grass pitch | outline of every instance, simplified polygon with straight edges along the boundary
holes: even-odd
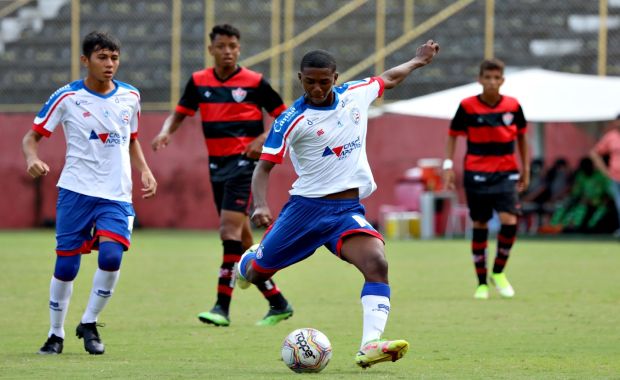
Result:
[[[0,256],[3,268],[0,278],[0,379],[276,379],[303,376],[339,379],[593,379],[620,378],[620,246],[617,242],[518,240],[506,271],[517,293],[513,300],[503,300],[492,290],[489,301],[477,301],[472,298],[476,283],[467,240],[440,241],[387,241],[393,309],[384,336],[409,340],[410,351],[400,362],[380,364],[367,370],[358,369],[352,361],[361,337],[360,273],[321,249],[313,257],[276,275],[275,280],[295,309],[295,316],[274,327],[253,326],[267,312],[267,304],[257,290],[235,290],[230,327],[220,328],[200,323],[195,316],[213,305],[222,245],[215,233],[168,231],[136,231],[130,253],[124,257],[120,281],[114,296],[99,320],[107,325],[99,330],[106,345],[105,356],[89,356],[73,333],[87,301],[96,262],[96,253],[83,257],[67,319],[64,354],[53,357],[34,354],[45,340],[48,327],[48,289],[54,262],[54,234],[52,230],[0,232]],[[319,375],[298,375],[286,368],[280,359],[280,343],[291,330],[305,326],[320,329],[331,339],[334,353],[331,363]]]

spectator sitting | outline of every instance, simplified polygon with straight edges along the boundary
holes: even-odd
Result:
[[[597,232],[600,222],[610,210],[609,203],[609,179],[599,171],[595,169],[591,159],[586,157],[581,160],[575,176],[575,180],[568,198],[564,202],[554,213],[550,222],[551,228],[544,229],[543,232]]]

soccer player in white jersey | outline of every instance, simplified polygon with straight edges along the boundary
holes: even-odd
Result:
[[[390,287],[388,281],[388,265],[384,252],[384,238],[366,221],[364,208],[359,199],[369,196],[376,188],[366,154],[366,136],[369,105],[387,89],[394,88],[414,70],[431,62],[440,46],[431,39],[417,49],[415,57],[407,62],[388,70],[379,76],[335,86],[338,75],[335,58],[327,52],[318,50],[307,53],[301,61],[299,78],[305,94],[274,121],[264,146],[261,158],[253,174],[252,187],[255,210],[251,218],[257,226],[270,226],[257,249],[248,251],[243,255],[236,272],[239,286],[243,287],[266,280],[282,269],[307,258],[323,245],[340,258],[352,264],[363,274],[365,281],[361,291],[361,301],[363,309],[363,329],[360,349],[355,358],[356,364],[364,368],[380,362],[399,360],[410,346],[406,340],[385,340],[381,338],[390,310]],[[269,175],[275,164],[281,163],[287,149],[289,153],[298,177],[290,191],[291,196],[275,223],[266,200]]]
[[[143,199],[155,196],[157,183],[146,162],[137,138],[140,109],[140,94],[136,88],[113,79],[120,63],[120,43],[108,34],[94,31],[83,39],[81,62],[87,69],[87,78],[72,82],[53,93],[36,117],[32,129],[23,137],[23,150],[26,160],[28,173],[35,178],[47,175],[51,169],[37,154],[41,137],[49,137],[60,123],[63,127],[67,145],[65,163],[57,185],[59,192],[56,213],[56,263],[50,286],[50,327],[48,338],[38,353],[43,354],[62,354],[65,334],[64,324],[73,288],[73,282],[78,272],[82,255],[98,249],[98,268],[95,273],[92,288],[86,309],[76,330],[76,335],[83,340],[85,350],[91,354],[103,354],[105,349],[97,328],[97,318],[111,297],[118,279],[123,252],[129,248],[135,213],[132,204],[131,165],[141,173]]]

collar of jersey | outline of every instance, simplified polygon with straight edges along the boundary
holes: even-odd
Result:
[[[114,90],[107,94],[103,95],[99,93],[95,92],[91,90],[85,85],[84,80],[81,80],[81,86],[84,90],[93,95],[101,98],[106,99],[114,95],[117,91],[119,87],[119,85],[116,80],[112,80],[115,86]]]
[[[334,95],[334,100],[332,104],[328,106],[321,107],[312,105],[311,103],[305,102],[304,98],[304,103],[307,108],[322,111],[335,110],[339,103],[339,96],[338,92],[334,91],[334,89],[332,89],[332,91]],[[303,100],[303,95],[302,98]]]

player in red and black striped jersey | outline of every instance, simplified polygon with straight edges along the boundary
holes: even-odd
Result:
[[[220,237],[223,243],[223,258],[218,281],[216,305],[209,311],[198,314],[198,318],[203,322],[221,326],[229,326],[229,307],[234,287],[233,267],[239,260],[243,252],[253,244],[252,235],[248,217],[251,200],[250,188],[253,171],[261,152],[266,135],[263,123],[263,109],[275,118],[286,108],[281,98],[261,74],[237,65],[240,49],[240,31],[231,25],[215,25],[210,34],[209,52],[214,58],[215,65],[192,74],[174,111],[166,120],[158,136],[152,141],[152,148],[156,151],[168,145],[173,134],[187,116],[192,116],[199,110],[202,122],[202,128],[209,157],[210,176],[216,207],[220,217]],[[292,315],[292,309],[275,284],[270,280],[257,286],[270,304],[270,310],[258,324],[274,324]]]
[[[514,296],[514,291],[503,272],[516,236],[518,209],[518,192],[526,189],[529,183],[528,149],[525,135],[527,123],[519,102],[514,98],[500,94],[499,90],[504,81],[504,64],[499,59],[489,59],[481,63],[478,81],[483,87],[482,94],[462,100],[450,126],[444,170],[445,185],[450,189],[454,187],[453,158],[457,136],[467,137],[467,150],[464,161],[464,183],[469,210],[473,225],[472,252],[479,284],[474,297],[480,299],[488,298],[486,259],[488,232],[487,222],[491,219],[494,211],[498,212],[501,224],[498,236],[497,252],[490,278],[502,296],[508,298]],[[521,173],[515,155],[515,142],[521,161]]]

